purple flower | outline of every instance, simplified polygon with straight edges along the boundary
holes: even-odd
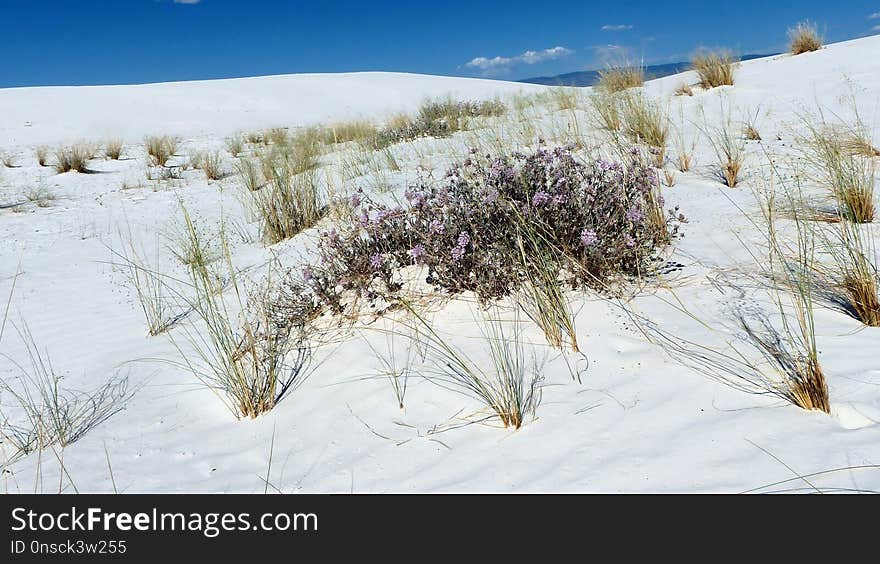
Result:
[[[429,226],[429,230],[431,234],[440,234],[445,232],[445,226],[439,219],[435,219],[430,222]]]
[[[381,254],[374,254],[370,259],[370,265],[374,270],[378,270],[382,267],[383,261]]]
[[[468,232],[464,231],[459,234],[457,241],[457,246],[463,249],[468,245],[470,241],[470,237]]]
[[[627,220],[634,223],[641,222],[644,218],[644,214],[639,206],[631,206],[627,211],[625,215]]]
[[[452,248],[451,253],[453,260],[457,261],[461,259],[465,253],[465,249],[463,247],[457,246]]]
[[[580,235],[580,239],[582,243],[585,247],[590,247],[594,245],[598,242],[598,238],[596,233],[593,229],[586,228],[582,230]]]
[[[413,259],[417,262],[425,256],[426,252],[425,247],[421,244],[416,244],[409,252]]]
[[[550,194],[544,191],[539,191],[534,194],[532,201],[532,205],[537,207],[542,206],[548,203],[551,199]]]
[[[352,208],[358,208],[362,202],[362,197],[360,193],[356,193],[351,196],[350,200],[350,204]]]
[[[303,280],[307,283],[310,283],[314,278],[314,274],[311,268],[310,267],[306,267],[302,272],[302,276]]]

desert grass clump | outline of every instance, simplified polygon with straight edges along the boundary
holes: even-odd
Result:
[[[55,194],[45,186],[39,186],[28,189],[24,193],[26,200],[42,208],[49,207],[56,198]]]
[[[589,100],[597,126],[612,132],[620,131],[621,127],[620,104],[619,97],[599,91],[591,93]]]
[[[77,143],[69,146],[62,146],[56,149],[55,154],[55,168],[58,173],[62,173],[74,171],[83,173],[88,172],[87,163],[92,158],[94,151],[92,147],[84,143]]]
[[[7,153],[0,152],[0,161],[5,167],[10,168],[15,168],[15,159],[14,155]]]
[[[447,388],[459,391],[480,401],[507,428],[519,429],[536,410],[541,398],[542,366],[536,355],[526,359],[526,345],[522,336],[522,328],[518,319],[506,321],[498,309],[489,310],[478,320],[484,345],[489,357],[488,367],[470,357],[439,333],[428,320],[407,304],[408,309],[412,316],[413,333],[417,333],[426,362],[421,369],[422,376]]]
[[[294,236],[304,230],[312,227],[322,218],[323,208],[319,191],[318,175],[313,171],[297,172],[296,165],[284,159],[280,159],[264,166],[263,171],[267,179],[266,185],[259,189],[250,191],[253,208],[260,220],[263,240],[267,244],[274,244]]]
[[[791,240],[783,239],[777,231],[776,194],[781,192],[788,200],[800,200],[799,189],[796,195],[781,177],[756,193],[762,212],[762,219],[752,220],[754,227],[764,230],[770,256],[752,252],[752,246],[747,247],[765,276],[774,282],[768,290],[778,321],[773,321],[763,307],[740,307],[733,314],[736,324],[734,338],[724,331],[724,345],[697,343],[665,331],[656,324],[627,308],[631,318],[650,340],[665,350],[672,359],[732,388],[745,392],[779,399],[805,410],[813,410],[830,413],[830,403],[826,378],[819,358],[814,319],[816,248],[813,226],[807,218],[795,215],[793,225],[797,235]],[[703,331],[716,333],[715,326],[687,308],[678,295],[664,301],[688,319],[696,320]],[[731,282],[731,288],[742,292],[742,288]],[[799,209],[790,201],[789,206]]]
[[[149,336],[156,336],[165,332],[181,318],[181,314],[174,311],[171,295],[167,282],[166,275],[162,273],[159,249],[158,244],[153,264],[149,264],[144,258],[145,253],[136,246],[130,230],[126,232],[120,231],[122,246],[120,250],[112,250],[113,254],[121,261],[121,265],[126,271],[129,281],[146,320]]]
[[[119,139],[110,139],[105,142],[104,155],[108,158],[114,160],[119,160],[122,154],[124,146],[123,142]]]
[[[235,134],[226,138],[225,145],[230,154],[234,157],[238,157],[243,153],[245,140],[244,136],[240,134]]]
[[[621,97],[620,112],[623,132],[634,142],[643,143],[651,147],[655,155],[655,161],[658,167],[662,167],[664,160],[669,129],[669,121],[666,113],[657,102],[652,101],[641,94],[632,94]]]
[[[664,167],[663,171],[664,175],[664,182],[667,187],[673,187],[675,184],[676,175],[675,171]]]
[[[254,192],[262,188],[266,182],[262,174],[263,167],[258,159],[254,158],[241,158],[235,165],[236,170],[240,176],[245,187],[249,192]]]
[[[701,53],[692,58],[692,68],[698,74],[699,80],[699,85],[705,89],[734,84],[734,75],[738,62],[730,52],[718,52],[714,53]]]
[[[371,122],[366,120],[353,120],[336,123],[322,128],[322,141],[327,145],[351,142],[361,142],[371,139],[377,134],[378,130],[376,126]]]
[[[0,435],[5,443],[11,445],[15,451],[9,459],[13,459],[56,446],[65,447],[79,440],[91,430],[122,410],[134,391],[129,389],[127,377],[117,374],[104,379],[102,384],[90,391],[74,391],[66,386],[62,376],[56,372],[49,358],[37,345],[27,325],[23,325],[18,331],[25,346],[28,359],[26,366],[3,354],[20,375],[0,379],[0,388],[5,400],[0,412]]]
[[[802,140],[802,154],[805,159],[817,172],[819,180],[829,189],[837,204],[841,215],[848,220],[857,223],[868,223],[874,220],[875,214],[874,191],[876,166],[872,158],[853,152],[847,141],[850,137],[846,132],[853,130],[849,129],[842,131],[838,128],[828,126],[823,119],[821,123],[805,120],[808,133]]]
[[[496,117],[506,114],[507,106],[501,100],[486,100],[482,101],[468,100],[463,101],[450,99],[428,100],[421,105],[414,119],[404,115],[393,116],[391,120],[371,138],[365,139],[363,143],[373,149],[380,150],[395,144],[425,137],[445,138],[457,132],[469,129],[473,120],[477,118]]]
[[[580,352],[577,337],[575,323],[575,314],[566,295],[564,286],[559,276],[558,266],[565,263],[560,257],[553,255],[559,251],[542,241],[541,235],[525,222],[521,221],[520,232],[517,239],[523,270],[528,273],[521,290],[516,297],[518,305],[534,323],[540,327],[550,345],[561,350],[567,344],[573,352]]]
[[[38,164],[43,167],[48,166],[48,162],[49,148],[45,146],[40,146],[35,149],[35,154]]]
[[[825,280],[830,280],[836,292],[841,294],[834,301],[843,306],[844,310],[867,326],[876,327],[880,326],[880,281],[875,263],[876,251],[870,226],[861,226],[842,218],[834,227],[834,235],[825,239],[825,249],[834,258],[835,269],[822,269],[819,276]]]
[[[797,23],[795,27],[788,30],[789,41],[789,49],[792,55],[797,55],[808,52],[816,51],[822,48],[823,44],[817,29],[816,25],[808,21]]]
[[[694,94],[692,87],[686,83],[681,83],[674,89],[673,94],[675,96],[693,96]]]
[[[705,133],[716,155],[718,163],[717,175],[724,184],[731,188],[736,187],[739,181],[745,160],[745,138],[736,132],[728,109],[722,104],[721,110],[722,116],[720,126],[706,126]]]
[[[842,147],[852,155],[872,158],[880,156],[880,150],[873,143],[862,126],[857,128],[852,128],[838,129],[836,133],[839,136]]]
[[[272,409],[296,388],[305,376],[311,357],[311,348],[303,333],[292,334],[290,330],[274,327],[267,314],[268,289],[253,296],[247,308],[244,289],[232,264],[228,247],[224,238],[223,247],[224,261],[229,270],[229,282],[234,299],[228,301],[217,287],[214,275],[206,269],[196,265],[190,268],[191,287],[194,294],[188,301],[199,323],[185,329],[187,343],[174,342],[182,358],[180,364],[188,369],[204,384],[216,393],[236,418],[255,418]],[[198,245],[198,234],[184,207],[184,221],[193,245]]]
[[[573,110],[578,108],[580,101],[580,95],[578,90],[574,87],[561,87],[554,87],[551,92],[552,98],[558,110],[563,111]]]
[[[599,75],[597,87],[608,93],[612,94],[632,88],[643,86],[645,78],[644,68],[640,66],[631,64],[620,64],[618,65],[609,65],[603,70],[599,71]]]
[[[165,167],[170,158],[175,155],[178,147],[178,139],[168,136],[149,136],[145,138],[145,145],[147,154],[152,164],[159,166]]]
[[[199,165],[194,168],[199,168],[205,173],[207,180],[219,180],[225,177],[223,166],[223,160],[219,151],[202,153],[196,160]]]
[[[744,125],[743,130],[743,134],[746,140],[753,141],[761,141],[762,139],[760,134],[753,122],[749,122]]]
[[[777,223],[774,186],[772,182],[760,196],[769,247],[769,272],[782,280],[782,291],[776,290],[774,296],[782,325],[781,331],[775,328],[765,316],[759,316],[756,322],[751,322],[745,315],[740,315],[740,322],[751,345],[761,352],[765,359],[782,377],[783,386],[780,392],[791,403],[806,410],[816,410],[830,413],[830,404],[825,376],[819,360],[814,318],[816,242],[813,224],[796,213],[793,218],[796,235],[792,241],[783,241],[776,228]],[[802,200],[801,186],[798,179],[794,188],[780,179],[778,183],[790,205]],[[791,323],[784,304],[785,300],[789,302],[794,313],[795,323]]]

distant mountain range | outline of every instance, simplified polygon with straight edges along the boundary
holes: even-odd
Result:
[[[556,86],[577,86],[581,87],[592,86],[598,82],[600,70],[590,70],[588,71],[580,71],[545,77],[538,77],[519,80],[518,82]],[[690,69],[691,65],[689,62],[679,62],[645,66],[645,75],[647,80],[673,75]],[[743,61],[776,55],[775,54],[751,54],[740,57]]]

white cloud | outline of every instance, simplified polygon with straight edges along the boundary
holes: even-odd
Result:
[[[197,4],[201,2],[201,0],[173,0],[173,3],[180,4]]]
[[[497,56],[492,58],[482,57],[475,58],[465,64],[465,66],[480,69],[485,71],[500,70],[505,69],[516,64],[524,64],[533,65],[548,60],[557,59],[572,54],[573,50],[560,46],[546,49],[539,51],[529,50],[517,56],[511,57],[505,57]]]
[[[870,14],[868,17],[869,20],[878,19],[880,19],[880,12],[877,12]]]
[[[610,24],[606,24],[601,27],[601,31],[623,31],[632,30],[634,26],[629,24],[620,24],[614,25]]]

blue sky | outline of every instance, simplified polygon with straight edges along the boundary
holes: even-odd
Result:
[[[785,48],[786,28],[805,18],[815,21],[829,43],[880,32],[880,0],[814,0],[782,1],[772,0],[637,2],[622,0],[603,2],[557,0],[550,2],[511,0],[501,2],[446,0],[442,2],[361,1],[199,0],[0,0],[0,51],[3,63],[0,86],[136,83],[292,73],[379,70],[515,79],[595,68],[608,56],[621,53],[647,64],[684,60],[699,47],[730,47],[740,54],[777,52]]]

